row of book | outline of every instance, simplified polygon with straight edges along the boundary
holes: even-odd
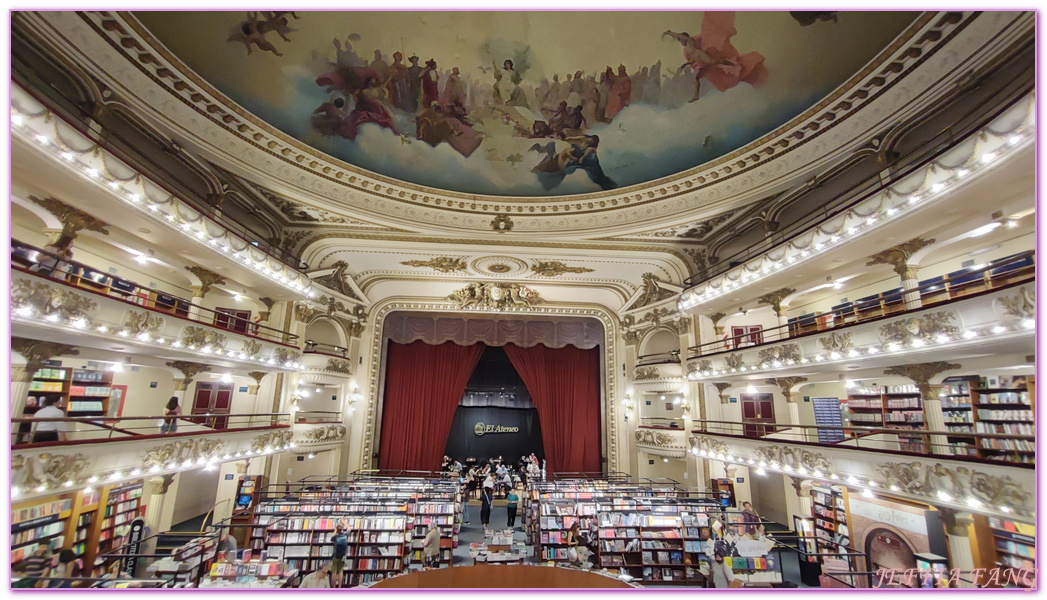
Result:
[[[54,522],[23,530],[12,534],[11,542],[13,546],[21,545],[38,539],[56,535],[63,532],[65,525],[63,521]]]
[[[65,499],[45,503],[12,511],[12,524],[16,524],[43,517],[60,514],[71,509],[71,499]]]
[[[683,564],[683,551],[660,551],[656,552],[648,551],[643,551],[641,557],[643,564],[657,564],[661,565],[668,564]]]

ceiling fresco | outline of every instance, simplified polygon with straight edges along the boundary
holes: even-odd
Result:
[[[559,196],[615,189],[647,182],[699,166],[765,135],[824,98],[884,50],[919,14],[911,12],[275,12],[134,12],[135,16],[168,50],[228,97],[284,133],[345,162],[396,180],[461,193],[506,196]]]

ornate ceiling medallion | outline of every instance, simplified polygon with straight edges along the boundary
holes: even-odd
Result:
[[[519,276],[525,274],[529,271],[530,267],[527,263],[522,260],[513,257],[505,256],[488,256],[474,259],[469,265],[474,272],[484,275],[491,275],[501,277]]]

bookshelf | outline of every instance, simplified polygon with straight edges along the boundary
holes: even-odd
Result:
[[[596,522],[596,502],[591,499],[579,500],[578,499],[550,499],[542,501],[543,509],[539,519],[539,536],[540,546],[538,552],[539,560],[557,563],[569,563],[568,553],[567,534],[575,522],[580,523],[581,531],[588,532]]]
[[[822,486],[813,486],[811,491],[812,503],[812,516],[817,553],[823,555],[851,552],[851,540],[848,510],[848,495],[846,487],[833,485],[828,487]],[[851,571],[859,571],[856,557],[833,557],[847,562]],[[824,557],[823,561],[831,557]]]
[[[409,549],[411,564],[420,566],[424,564],[423,548],[424,539],[428,532],[429,523],[435,522],[440,530],[441,534],[440,547],[440,568],[448,567],[453,563],[452,553],[457,540],[457,508],[459,503],[455,502],[457,494],[447,494],[445,498],[437,499],[430,497],[425,500],[421,500],[409,505],[409,511],[412,523],[412,534]]]
[[[60,400],[59,405],[64,408],[68,417],[101,416],[107,415],[112,389],[113,372],[62,367],[45,367],[36,372],[29,388],[29,395],[35,399],[38,408],[44,398],[54,397]],[[30,417],[33,412],[24,412],[23,417]]]
[[[1019,376],[979,378],[978,387],[971,389],[971,402],[975,432],[1035,436],[1033,399],[1034,393],[1032,377]],[[980,439],[978,451],[984,459],[1033,464],[1035,460],[1035,443],[1031,441],[998,439]]]
[[[678,505],[651,505],[651,511],[641,516],[641,549],[642,579],[648,584],[668,583],[682,583],[687,579],[684,564],[684,555],[683,522],[678,513]],[[694,575],[692,568],[692,580]]]
[[[99,521],[98,528],[96,550],[91,566],[92,577],[101,577],[114,559],[106,559],[102,556],[118,548],[123,545],[132,521],[145,515],[145,506],[142,502],[143,484],[140,480],[132,483],[110,488],[104,494],[104,499],[101,499],[95,520]]]
[[[926,421],[922,399],[915,386],[876,386],[878,387],[859,388],[848,395],[847,406],[850,413],[849,419],[852,424],[867,427],[879,427],[888,429],[911,430],[926,429]],[[918,453],[926,452],[927,446],[923,439],[905,436],[899,438],[899,450]]]
[[[250,548],[258,550],[264,548],[269,558],[285,561],[290,569],[297,569],[304,573],[314,571],[331,558],[335,546],[331,540],[338,522],[344,520],[348,526],[349,549],[344,561],[343,586],[353,586],[376,581],[402,572],[405,560],[405,549],[412,542],[408,514],[408,496],[386,498],[381,501],[357,500],[347,497],[261,502],[254,512],[255,526],[251,531]]]
[[[1030,571],[1035,570],[1035,526],[992,517],[988,517],[988,523],[992,536],[993,544],[995,551],[995,565],[1016,570],[1024,569]],[[1000,582],[1005,581],[1001,575]],[[1023,585],[1020,580],[1018,586]]]
[[[169,556],[155,562],[150,567],[150,572],[156,577],[173,579],[176,586],[189,584],[195,582],[205,573],[210,571],[217,543],[217,536],[196,538],[177,548]]]
[[[26,558],[35,553],[40,546],[44,545],[55,551],[64,547],[68,533],[68,520],[72,513],[73,499],[68,497],[17,505],[12,508],[11,535],[11,561],[13,569]]]

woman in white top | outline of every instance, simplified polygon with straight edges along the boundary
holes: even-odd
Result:
[[[714,556],[714,561],[710,567],[710,574],[714,588],[725,588],[732,587],[731,585],[736,579],[731,568],[725,563],[724,556],[718,552]]]

